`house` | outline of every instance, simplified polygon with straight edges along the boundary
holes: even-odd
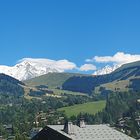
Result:
[[[135,139],[130,137],[125,134],[118,131],[113,128],[112,128],[107,125],[102,125],[104,124],[98,125],[85,125],[84,121],[80,121],[79,125],[73,125],[72,122],[66,122],[64,126],[62,125],[49,125],[47,126],[43,129],[35,136],[30,140],[135,140]]]
[[[12,124],[7,124],[9,125],[3,125],[4,129],[6,130],[9,135],[13,135],[14,131],[13,126]]]

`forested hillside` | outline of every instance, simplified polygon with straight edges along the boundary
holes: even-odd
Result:
[[[21,85],[25,85],[23,83],[11,77],[4,74],[0,74],[0,94],[10,95],[19,96],[24,94],[24,91]]]

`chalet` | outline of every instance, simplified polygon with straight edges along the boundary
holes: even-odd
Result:
[[[112,128],[107,125],[102,125],[104,124],[98,125],[85,125],[84,121],[80,121],[79,125],[74,125],[70,122],[65,123],[65,125],[49,125],[47,126],[43,129],[35,136],[30,140],[135,140],[135,139],[128,136],[123,133],[120,132]]]

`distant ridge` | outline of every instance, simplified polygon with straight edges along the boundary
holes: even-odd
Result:
[[[113,90],[121,91],[123,88],[123,91],[128,90],[133,90],[134,84],[135,86],[134,82],[138,84],[138,83],[140,76],[140,61],[135,62],[123,65],[119,68],[113,72],[109,74],[103,75],[98,76],[86,75],[71,73],[51,73],[38,77],[32,79],[24,82],[27,84],[32,85],[47,85],[54,88],[59,87],[65,90],[68,90],[76,92],[83,92],[89,94],[91,94],[95,92],[103,92],[99,89],[102,87],[103,91],[115,91]],[[137,79],[137,82],[134,80]],[[122,86],[124,87],[119,87]]]
[[[135,68],[136,66],[136,68],[140,67],[140,61],[135,61],[137,62],[133,62],[125,64],[120,67],[113,72],[115,72],[119,71],[130,68]]]
[[[70,78],[76,76],[90,76],[85,74],[71,73],[49,73],[38,77],[36,77],[25,81],[23,82],[30,86],[34,86],[45,85],[50,86],[48,87],[53,88],[62,87],[63,83],[69,79]]]

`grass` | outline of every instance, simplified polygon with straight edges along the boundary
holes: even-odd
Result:
[[[94,102],[90,102],[82,104],[72,106],[66,107],[64,107],[57,110],[60,111],[64,111],[67,117],[70,117],[74,115],[77,116],[80,112],[82,113],[86,113],[93,114],[93,115],[99,112],[100,111],[101,111],[105,108],[106,102],[107,101],[98,101]]]
[[[114,92],[119,91],[126,92],[124,91],[129,91],[129,88],[128,87],[130,83],[129,84],[129,80],[123,80],[119,81],[114,81],[109,83],[103,84],[99,85],[101,86],[95,87],[94,93],[95,92],[96,93],[100,93],[100,87],[104,87],[107,89],[105,90],[110,90]]]

